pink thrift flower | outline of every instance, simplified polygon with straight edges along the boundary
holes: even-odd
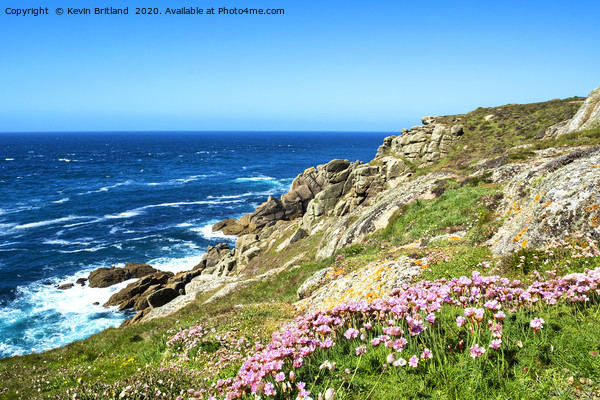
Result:
[[[506,317],[505,313],[501,311],[498,311],[494,316],[495,318],[501,321],[505,319]]]
[[[495,339],[493,340],[492,340],[489,346],[491,348],[496,350],[500,348],[502,343],[502,340],[500,339]]]
[[[425,316],[425,320],[431,324],[433,324],[435,321],[435,315],[433,314],[429,314],[426,318]]]
[[[428,348],[425,348],[422,354],[421,353],[421,358],[424,359],[429,359],[433,358],[433,356],[431,352]]]
[[[466,323],[466,319],[464,317],[460,316],[458,316],[456,320],[457,326],[460,327],[461,327]]]
[[[275,396],[277,393],[274,388],[273,384],[269,382],[270,383],[266,383],[264,387],[265,395],[270,396]]]
[[[353,328],[349,328],[344,334],[345,337],[349,340],[355,338],[359,335],[359,331]]]
[[[280,372],[276,374],[275,377],[276,382],[280,382],[284,380],[285,380],[285,374],[284,372]]]
[[[360,346],[356,348],[356,354],[357,356],[362,355],[366,353],[366,347],[364,346]]]
[[[309,395],[310,395],[310,391],[305,390],[306,383],[304,382],[298,382],[297,387],[299,391],[298,397],[302,399],[303,398]]]
[[[543,325],[545,322],[545,320],[535,317],[530,323],[530,327],[536,332],[542,329],[543,329]]]
[[[482,347],[478,347],[480,346],[477,344],[474,345],[474,346],[470,348],[470,356],[474,359],[478,358],[486,352],[486,349]]]
[[[479,309],[475,309],[474,316],[473,316],[475,320],[480,321],[482,321],[484,316],[485,310],[483,309],[477,308]]]
[[[410,367],[415,368],[417,367],[419,362],[419,358],[415,355],[409,359],[409,363],[408,361]]]

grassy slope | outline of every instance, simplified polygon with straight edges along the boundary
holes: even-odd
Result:
[[[423,271],[423,279],[459,276],[481,268],[481,262],[490,260],[489,250],[481,244],[499,226],[494,214],[499,187],[481,182],[465,182],[450,180],[440,184],[440,198],[411,204],[393,219],[387,229],[372,236],[362,244],[343,250],[338,258],[314,262],[314,240],[298,242],[283,255],[272,252],[254,260],[251,267],[253,272],[261,272],[279,266],[291,257],[304,254],[297,262],[301,267],[241,289],[216,304],[202,305],[206,295],[174,316],[120,329],[109,329],[90,338],[46,353],[0,360],[0,398],[73,398],[69,390],[74,390],[85,398],[85,393],[104,393],[99,398],[117,397],[129,385],[142,393],[144,384],[149,383],[151,391],[159,390],[173,399],[184,390],[206,386],[204,379],[232,376],[252,348],[231,344],[242,336],[251,341],[266,341],[274,330],[295,317],[290,302],[294,301],[297,287],[313,272],[323,267],[343,263],[346,272],[374,260],[408,255],[415,258],[428,257],[432,260]],[[532,340],[530,332],[523,328],[531,315],[519,314],[507,328],[514,339],[511,349],[516,352],[515,343],[521,341],[523,346],[504,369],[493,374],[473,373],[474,364],[449,363],[446,367],[424,372],[381,374],[383,353],[369,353],[369,361],[357,366],[355,358],[341,353],[316,355],[310,364],[314,367],[327,358],[338,361],[338,372],[346,368],[357,371],[355,384],[348,398],[410,398],[414,397],[473,398],[489,397],[496,398],[568,398],[597,396],[600,378],[597,355],[600,344],[600,318],[596,301],[593,306],[576,308],[565,306],[543,311],[544,318],[552,323],[541,342]],[[527,105],[512,105],[476,110],[465,115],[441,117],[464,124],[466,133],[449,159],[442,161],[431,169],[450,168],[461,171],[474,161],[506,155],[506,149],[529,142],[537,148],[564,145],[595,143],[600,139],[598,130],[553,141],[540,141],[533,138],[550,125],[573,115],[580,105],[580,98]],[[182,358],[183,353],[167,346],[166,342],[178,329],[200,325],[210,330],[200,352],[196,349]],[[522,254],[506,262],[502,271],[491,269],[482,273],[497,273],[525,280],[531,279],[529,271],[539,267],[544,254]],[[596,265],[563,262],[569,258],[569,252],[562,252],[551,260],[566,272]],[[468,231],[464,239],[429,243],[428,238],[457,231]],[[331,381],[320,379],[318,373],[314,392],[325,390]],[[420,239],[423,246],[417,249],[402,249],[401,245]],[[512,150],[514,160],[528,157],[522,150]],[[453,310],[448,310],[446,318],[453,319]],[[519,256],[526,257],[526,265],[521,265]],[[486,203],[481,200],[486,194],[492,199]],[[229,359],[228,363],[217,363],[217,359]],[[492,114],[496,116],[485,122],[485,116]]]

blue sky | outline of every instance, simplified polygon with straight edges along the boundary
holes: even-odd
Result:
[[[483,106],[533,102],[579,95],[584,96],[600,84],[600,23],[600,2],[589,0],[575,2],[555,1],[425,1],[279,0],[116,1],[4,0],[0,13],[0,131],[211,130],[300,130],[395,131],[420,123],[421,116],[461,113]],[[135,7],[178,7],[194,5],[202,8],[215,7],[285,8],[285,15],[279,16],[182,16],[134,16]],[[129,16],[55,16],[55,8],[129,6]],[[50,16],[18,17],[5,15],[5,7],[22,8],[48,6]]]

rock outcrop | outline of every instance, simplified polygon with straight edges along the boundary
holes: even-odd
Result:
[[[506,220],[490,242],[494,255],[505,256],[524,248],[542,249],[553,242],[577,233],[588,234],[596,239],[600,238],[600,146],[584,150],[576,151],[556,158],[540,165],[529,168],[513,177],[505,186],[503,206],[499,211]]]
[[[234,249],[224,243],[208,248],[201,262],[191,271],[165,277],[155,273],[129,286],[112,297],[108,304],[140,311],[133,321],[143,321],[171,314],[194,300],[198,294],[214,293],[205,302],[215,301],[242,287],[292,267],[308,251],[301,246],[312,246],[317,243],[316,259],[329,258],[341,249],[363,241],[366,236],[386,227],[395,214],[417,199],[430,200],[440,196],[446,188],[439,185],[451,177],[463,181],[478,179],[504,185],[504,199],[500,210],[507,219],[489,243],[495,256],[504,256],[525,247],[542,248],[550,242],[575,232],[600,237],[598,208],[600,204],[600,148],[584,149],[561,148],[530,151],[531,157],[522,162],[512,164],[509,153],[470,165],[475,172],[467,177],[443,171],[415,177],[416,169],[430,166],[456,149],[471,121],[459,118],[426,116],[422,120],[424,125],[402,130],[402,135],[386,137],[375,159],[367,164],[338,159],[306,170],[295,178],[289,191],[278,199],[271,196],[253,212],[238,219],[227,219],[214,225],[213,229],[238,238]],[[299,309],[306,311],[333,307],[343,301],[371,300],[405,283],[418,273],[421,265],[410,258],[370,264],[342,278],[332,280],[329,269],[320,271],[298,289]],[[600,88],[593,92],[574,118],[554,127],[554,136],[562,129],[590,129],[599,117]],[[265,274],[257,275],[262,261],[279,263],[278,254],[284,251],[290,252],[286,259]],[[432,241],[464,237],[467,231],[434,237]],[[492,113],[483,118],[488,121],[497,117]],[[117,281],[123,273],[111,271]]]
[[[550,127],[546,132],[544,138],[557,138],[563,135],[575,132],[593,129],[599,127],[600,127],[600,86],[590,93],[581,107],[573,117],[569,120],[563,121]]]
[[[129,284],[125,288],[111,296],[104,306],[118,306],[120,310],[131,309],[139,311],[149,307],[147,299],[151,294],[163,288],[163,287],[173,275],[173,273],[159,271],[155,273],[144,277],[135,282]]]
[[[319,283],[320,287],[313,287],[311,292],[302,291],[302,296],[309,295],[303,298],[295,304],[298,310],[309,313],[320,310],[327,310],[346,302],[370,301],[388,294],[392,290],[410,282],[412,278],[420,272],[421,267],[410,258],[403,257],[397,260],[371,263],[339,279],[333,279],[328,283],[322,284],[328,271],[321,270],[314,274],[307,282]]]
[[[148,264],[131,262],[126,264],[124,268],[118,268],[113,266],[109,268],[99,268],[90,273],[88,279],[90,287],[96,287],[101,288],[111,286],[115,284],[123,282],[129,279],[140,278],[150,274],[153,274],[159,272],[158,270]]]
[[[401,136],[393,136],[387,137],[377,151],[377,158],[383,158],[386,156],[392,156],[397,159],[402,159],[404,164],[409,163],[415,166],[422,167],[426,167],[431,165],[436,161],[448,155],[454,146],[456,141],[464,134],[464,127],[459,124],[449,126],[441,124],[436,124],[436,117],[424,117],[422,121],[426,125],[413,127],[409,130],[403,130]],[[403,166],[392,166],[391,169],[397,173],[399,169],[402,176]]]

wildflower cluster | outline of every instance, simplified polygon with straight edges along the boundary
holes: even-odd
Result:
[[[261,348],[260,339],[258,336],[247,338],[243,336],[238,338],[234,332],[217,332],[214,328],[210,328],[205,324],[195,326],[181,330],[174,335],[166,344],[173,351],[173,355],[183,361],[190,361],[209,358],[216,361],[204,364],[205,373],[217,374],[231,366],[238,364],[259,348]]]
[[[413,286],[405,285],[393,291],[388,298],[375,300],[371,303],[361,302],[344,304],[327,311],[319,312],[297,318],[296,325],[287,327],[284,331],[273,334],[273,341],[244,362],[236,378],[218,381],[216,394],[227,399],[238,399],[249,393],[256,395],[274,396],[279,392],[285,392],[288,397],[309,400],[311,393],[306,383],[296,378],[314,353],[328,350],[346,341],[356,341],[356,355],[360,357],[377,347],[383,346],[389,350],[384,362],[394,367],[418,368],[419,364],[434,359],[443,348],[430,349],[421,347],[422,351],[414,351],[419,347],[414,345],[436,327],[438,316],[445,307],[453,307],[464,311],[456,318],[455,327],[463,330],[465,339],[460,347],[474,359],[480,358],[487,352],[500,349],[503,345],[503,323],[508,313],[514,313],[523,308],[531,309],[542,304],[551,306],[561,302],[586,302],[593,296],[600,294],[600,268],[559,278],[536,282],[525,289],[519,280],[512,281],[497,276],[483,277],[476,271],[469,277],[454,278],[450,280],[422,281]],[[529,324],[535,334],[543,329],[544,319],[536,318]]]

